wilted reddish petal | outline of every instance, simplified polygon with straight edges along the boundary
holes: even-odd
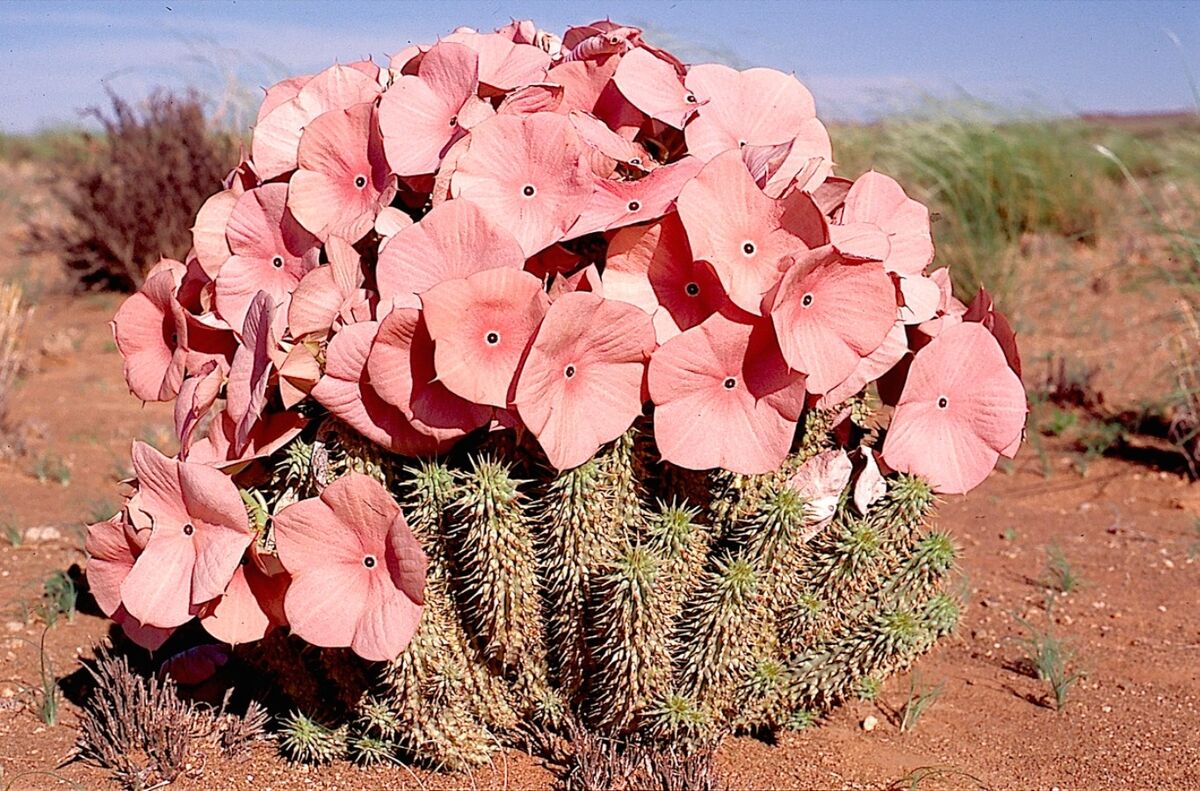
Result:
[[[373,227],[377,213],[395,194],[395,181],[385,160],[373,104],[363,103],[344,110],[335,110],[318,116],[305,129],[299,146],[298,161],[299,168],[291,177],[287,200],[289,208],[299,223],[322,241],[335,234],[351,242],[357,241]]]
[[[776,346],[769,323],[741,324],[717,314],[662,345],[651,357],[648,378],[650,396],[655,404],[655,441],[664,460],[689,469],[722,468],[742,474],[757,474],[777,469],[789,451],[805,398],[804,376],[789,371]]]
[[[463,278],[485,269],[506,267],[518,270],[524,265],[525,257],[519,242],[498,222],[486,215],[482,209],[470,200],[461,199],[447,202],[433,209],[417,223],[400,231],[387,245],[379,257],[376,274],[381,300],[402,307],[420,307],[419,295],[443,281]]]
[[[313,398],[368,439],[396,453],[409,456],[417,456],[438,450],[439,444],[435,439],[418,431],[399,408],[384,401],[370,384],[366,364],[378,326],[378,322],[363,322],[345,327],[334,336],[328,345],[325,375],[310,392]]]
[[[800,251],[817,247],[827,242],[827,232],[824,220],[810,197],[802,192],[794,192],[778,201],[765,195],[753,181],[738,151],[734,150],[716,157],[693,179],[684,186],[678,198],[677,206],[695,258],[711,264],[733,304],[755,315],[761,315],[762,297],[776,285],[782,276],[786,259]]]
[[[481,271],[466,278],[441,283],[422,295],[425,322],[435,346],[435,366],[438,378],[450,391],[472,402],[503,408],[509,403],[509,394],[526,347],[547,309],[549,301],[538,278],[519,270],[504,268]]]
[[[853,501],[858,512],[864,516],[868,515],[872,505],[887,494],[887,483],[881,472],[877,462],[874,449],[863,446],[860,450],[865,460],[865,464],[859,473],[854,485],[853,494]]]
[[[494,221],[509,229],[517,239],[527,258],[560,239],[577,219],[590,197],[590,184],[577,135],[567,119],[551,112],[524,116],[500,115],[480,124],[470,134],[470,143],[451,180],[451,190],[454,197],[471,199]]]
[[[686,87],[671,64],[657,57],[644,48],[636,48],[622,57],[613,77],[614,85],[630,103],[647,116],[677,129],[683,129],[687,120],[703,102],[698,100],[696,95]]]
[[[209,361],[204,367],[184,380],[174,406],[174,418],[176,434],[180,441],[181,457],[185,458],[191,443],[191,437],[198,424],[209,411],[215,402],[223,382],[223,372],[215,361]]]
[[[860,360],[879,347],[896,322],[895,290],[890,278],[876,262],[855,263],[846,260],[831,247],[827,246],[801,254],[784,276],[773,301],[771,316],[784,358],[793,369],[806,374],[809,392],[821,394],[839,385],[853,373]]]
[[[139,292],[126,299],[111,323],[116,345],[123,356],[125,379],[132,393],[142,401],[167,401],[175,397],[182,382],[187,351],[180,346],[181,324],[183,320],[183,311],[174,298],[178,280],[172,271],[162,270],[146,280]]]
[[[979,323],[963,323],[946,329],[916,354],[884,443],[884,461],[894,469],[926,477],[938,492],[963,493],[982,482],[994,466],[1002,450],[1009,450],[1022,433],[1027,409],[1024,390],[1019,379],[1009,367],[995,338]]]
[[[536,437],[552,465],[559,470],[576,467],[591,458],[602,445],[622,435],[642,411],[642,389],[646,362],[656,343],[650,317],[632,305],[603,298],[595,294],[578,291],[559,297],[549,308],[523,364],[514,402],[522,419]]]
[[[242,334],[242,342],[235,353],[229,373],[226,410],[235,423],[234,451],[239,454],[245,450],[251,431],[258,421],[266,404],[268,380],[272,370],[270,354],[274,346],[271,330],[273,307],[271,297],[261,290],[255,296],[247,312]]]
[[[699,160],[691,157],[685,157],[677,162],[660,168],[635,181],[621,181],[606,179],[594,179],[592,197],[577,221],[566,235],[568,239],[599,231],[603,231],[658,219],[670,210],[684,185],[698,174],[703,165]]]

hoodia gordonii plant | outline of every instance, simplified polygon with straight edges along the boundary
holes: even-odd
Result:
[[[834,174],[829,140],[803,85],[779,71],[683,64],[632,29],[604,20],[553,36],[520,21],[488,35],[461,29],[431,45],[401,50],[385,69],[366,60],[283,82],[267,90],[249,156],[199,212],[187,261],[162,261],[112,323],[131,391],[144,400],[174,401],[180,452],[170,459],[141,442],[133,445],[134,480],[121,513],[88,529],[89,578],[98,603],[134,640],[154,650],[192,618],[217,640],[234,644],[291,700],[282,744],[297,759],[416,760],[454,769],[482,763],[496,746],[540,733],[590,731],[625,742],[703,749],[730,732],[793,727],[909,663],[955,626],[960,606],[949,583],[956,545],[928,524],[936,493],[965,493],[1019,446],[1027,411],[1013,331],[983,291],[967,306],[952,296],[945,268],[929,272],[934,253],[927,211],[888,177],[871,172],[852,182]]]

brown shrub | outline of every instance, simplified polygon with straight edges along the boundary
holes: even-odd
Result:
[[[206,121],[202,101],[196,92],[176,93],[157,91],[139,108],[110,92],[111,109],[92,108],[86,113],[100,122],[103,134],[86,136],[86,155],[60,158],[52,167],[53,190],[68,218],[65,222],[33,227],[31,235],[32,251],[58,255],[79,288],[137,289],[147,271],[163,256],[183,259],[191,244],[190,228],[203,200],[221,188],[221,182],[237,157],[236,141],[228,135],[212,131]]]

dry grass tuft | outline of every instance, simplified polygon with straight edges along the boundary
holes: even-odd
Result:
[[[668,746],[657,748],[603,737],[575,723],[568,723],[570,757],[562,777],[562,787],[568,791],[599,791],[609,789],[621,789],[625,791],[718,791],[724,788],[715,771],[713,749],[703,749],[688,753]]]
[[[12,425],[10,411],[18,380],[26,363],[23,347],[25,332],[33,312],[32,308],[23,305],[23,292],[19,285],[11,283],[0,284],[0,433],[6,441],[2,444],[6,452],[18,454],[23,443],[17,440],[20,432]]]
[[[95,682],[95,687],[82,712],[76,746],[76,756],[111,770],[115,780],[127,788],[142,789],[172,782],[182,775],[198,776],[203,770],[208,750],[219,749],[226,754],[236,754],[264,737],[267,718],[266,710],[252,702],[244,717],[200,706],[179,699],[172,680],[147,679],[132,672],[125,657],[102,651],[97,654],[94,668],[87,667]]]
[[[190,227],[205,198],[221,189],[221,181],[237,158],[236,141],[209,128],[200,96],[193,92],[176,94],[160,90],[138,107],[110,93],[110,109],[91,108],[87,113],[101,124],[103,134],[86,137],[84,156],[60,158],[53,170],[53,192],[69,218],[66,222],[39,224],[31,228],[31,251],[57,255],[79,287],[131,290],[138,288],[146,273],[164,255],[182,260],[191,245]]]

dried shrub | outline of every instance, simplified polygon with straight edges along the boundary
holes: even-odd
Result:
[[[100,651],[93,667],[87,668],[94,680],[95,687],[82,712],[76,746],[76,756],[111,770],[115,779],[125,787],[139,789],[173,781],[187,770],[197,774],[203,770],[206,750],[219,749],[226,754],[236,754],[264,736],[267,719],[266,710],[252,702],[244,717],[225,712],[225,706],[215,710],[182,700],[177,696],[174,682],[170,679],[144,678],[131,671],[126,657]]]
[[[627,742],[598,734],[573,722],[568,725],[570,755],[562,784],[565,791],[599,791],[603,789],[625,789],[629,791],[718,791],[724,787],[714,769],[715,750],[711,748],[686,752],[672,746],[656,747]]]
[[[20,443],[10,439],[18,433],[13,426],[9,412],[19,376],[25,363],[25,357],[22,347],[25,331],[34,309],[23,306],[23,292],[18,284],[0,284],[0,433],[5,436],[4,448],[20,450]]]
[[[132,290],[140,285],[146,272],[163,256],[183,259],[191,245],[190,226],[205,198],[220,187],[230,162],[236,158],[235,140],[208,127],[201,98],[195,92],[177,93],[158,91],[139,107],[110,92],[110,109],[94,107],[86,112],[102,126],[102,134],[87,137],[87,156],[60,159],[54,173],[54,192],[68,219],[61,223],[35,225],[31,234],[31,250],[59,256],[78,287]]]

